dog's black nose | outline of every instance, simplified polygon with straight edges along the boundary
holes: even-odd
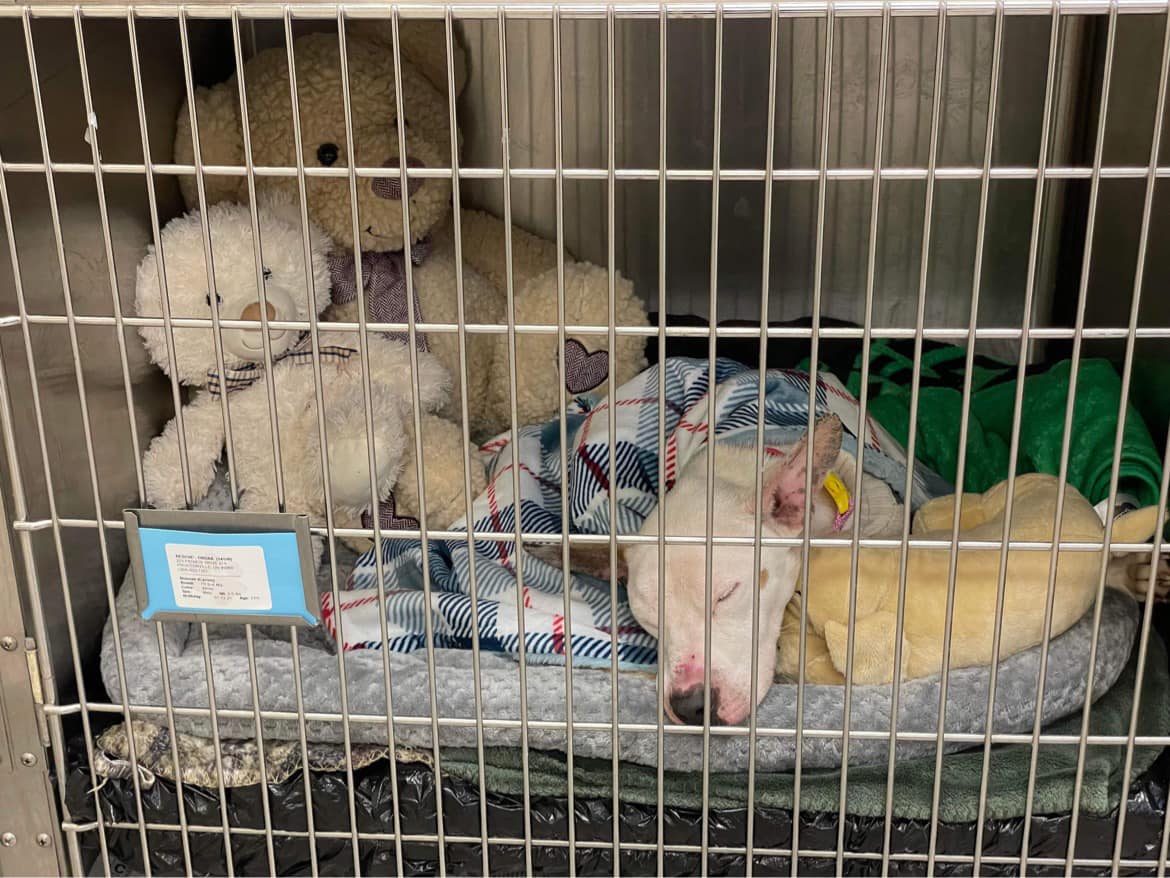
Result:
[[[680,722],[689,725],[703,725],[704,705],[703,686],[700,685],[684,692],[672,692],[670,698],[671,709]],[[712,725],[722,724],[717,712],[719,702],[718,691],[712,688],[710,693],[711,697],[710,720]]]

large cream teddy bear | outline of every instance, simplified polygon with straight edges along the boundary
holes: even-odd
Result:
[[[398,124],[403,126],[409,168],[449,168],[451,152],[443,23],[405,20],[400,23],[404,114],[396,119],[394,63],[389,21],[352,22],[346,39],[354,159],[358,167],[386,168],[384,177],[356,177],[357,243],[362,255],[364,297],[376,322],[405,322],[412,307],[417,318],[432,323],[457,323],[458,309],[450,179],[412,178],[407,184],[414,301],[407,304]],[[588,391],[604,393],[611,376],[621,384],[645,367],[643,337],[632,335],[617,336],[614,377],[609,375],[606,334],[572,334],[565,344],[566,374],[559,376],[556,333],[518,336],[516,344],[517,413],[521,425],[554,417],[562,401]],[[303,35],[294,42],[303,163],[308,168],[346,168],[350,161],[337,34],[320,32]],[[252,156],[255,165],[293,167],[297,164],[286,50],[282,47],[260,52],[246,63],[244,74]],[[505,226],[497,219],[475,210],[461,211],[465,323],[506,325]],[[472,332],[466,334],[468,425],[473,439],[484,440],[510,425],[509,342],[506,332]],[[343,302],[330,319],[356,322],[353,218],[348,175],[307,177],[308,210],[336,244],[330,259],[335,299]],[[516,323],[556,325],[558,293],[555,246],[515,228],[512,239]],[[238,82],[233,78],[195,95],[201,160],[206,165],[244,165]],[[603,326],[609,323],[609,284],[605,270],[568,260],[565,282],[567,324]],[[433,353],[453,377],[453,393],[444,413],[459,418],[459,339],[456,333],[435,331],[419,335],[419,345]],[[627,279],[615,278],[616,325],[647,325],[646,313]],[[207,176],[208,201],[246,200],[245,176]],[[178,115],[175,161],[192,164],[195,159],[187,106]],[[260,190],[298,191],[295,177],[257,176]],[[194,177],[181,182],[188,206],[198,203]],[[464,85],[463,58],[456,46],[457,89]]]
[[[893,679],[901,549],[863,546],[859,550],[853,640],[853,682],[864,684],[888,683]],[[805,677],[809,683],[843,684],[848,650],[851,565],[851,547],[821,547],[811,550],[808,585],[801,598],[808,602]],[[908,557],[902,633],[902,679],[915,679],[941,672],[951,550],[947,548],[911,547]],[[991,661],[1001,552],[961,547],[957,555],[949,667],[985,665]],[[1051,552],[1022,549],[1008,551],[1000,650],[1001,659],[1039,644],[1043,639]],[[1059,551],[1051,627],[1053,638],[1067,630],[1088,611],[1096,594],[1101,568],[1101,552],[1068,550]],[[1017,542],[1051,542],[1053,535],[1059,480],[1052,475],[1031,473],[1016,477],[1009,540]],[[1007,509],[1007,483],[1003,481],[984,494],[964,494],[960,499],[959,539],[966,541],[1000,541]],[[1103,542],[1105,527],[1092,506],[1072,485],[1067,485],[1060,534],[1061,542]],[[933,498],[916,512],[912,529],[913,538],[951,541],[955,496]],[[777,672],[795,680],[798,671],[800,606],[794,600],[787,609],[779,644]],[[1143,543],[1154,534],[1158,508],[1150,507],[1120,515],[1113,524],[1112,541],[1119,543]],[[1106,583],[1113,587],[1143,594],[1150,566],[1120,558],[1108,561]]]
[[[272,369],[267,372],[260,328],[222,328],[223,372],[221,376],[211,327],[172,327],[173,344],[168,344],[166,326],[143,326],[140,331],[152,360],[190,390],[181,411],[182,443],[178,416],[169,422],[144,455],[146,501],[160,508],[184,507],[183,450],[193,503],[203,499],[212,482],[226,443],[224,402],[233,435],[229,456],[239,489],[240,508],[252,511],[278,511],[275,449],[278,445],[286,511],[309,512],[314,526],[326,525],[316,381],[310,336],[292,329],[268,331]],[[318,342],[333,514],[338,527],[370,526],[371,493],[363,372],[354,334],[319,331]],[[417,514],[417,488],[410,389],[412,377],[409,349],[402,343],[372,334],[368,346],[378,498],[396,497],[398,519]],[[269,321],[305,321],[329,307],[328,236],[310,223],[312,279],[306,278],[299,209],[278,201],[259,205],[257,214],[263,258],[261,270]],[[245,205],[217,204],[208,210],[218,312],[223,320],[260,320],[260,310],[250,211]],[[211,286],[207,281],[200,214],[194,211],[170,222],[161,234],[163,276],[171,318],[212,317]],[[416,376],[428,439],[426,454],[462,459],[460,430],[433,414],[449,397],[449,376],[433,356],[420,352]],[[429,525],[444,527],[463,513],[462,467],[454,475],[435,465],[436,485],[427,480]],[[136,307],[139,316],[164,316],[159,254],[152,246],[137,270]],[[279,442],[274,441],[270,415],[269,377],[273,388]],[[393,526],[380,509],[383,526]]]

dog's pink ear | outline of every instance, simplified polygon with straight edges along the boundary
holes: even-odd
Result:
[[[807,431],[783,460],[775,464],[766,472],[762,498],[764,515],[778,527],[799,531],[803,529],[804,517],[806,476],[808,460],[808,436]],[[812,486],[814,490],[818,489],[839,455],[842,443],[843,427],[838,415],[827,415],[818,419],[814,427],[812,456],[813,460]]]

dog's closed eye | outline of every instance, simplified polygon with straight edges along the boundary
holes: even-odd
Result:
[[[741,582],[737,581],[732,586],[716,599],[717,604],[725,601],[740,588]]]

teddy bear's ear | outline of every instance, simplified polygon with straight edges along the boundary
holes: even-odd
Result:
[[[448,82],[445,25],[442,19],[399,19],[399,33],[402,42],[401,55],[403,63],[411,63],[441,94],[446,95]],[[357,33],[392,50],[393,42],[393,26],[389,19],[360,20],[351,26]],[[466,56],[457,36],[453,33],[452,47],[456,97],[462,93],[467,81],[467,67]]]
[[[299,203],[294,195],[286,190],[277,189],[275,190],[262,190],[257,192],[257,211],[266,214],[296,229],[301,229],[301,217]],[[310,219],[310,228],[314,225]]]
[[[238,92],[235,77],[210,88],[198,87],[195,92],[195,107],[200,139],[200,157],[204,165],[220,165],[239,166],[244,164],[244,149],[238,109]],[[246,178],[242,176],[203,175],[208,204],[240,199],[246,186]],[[194,153],[188,104],[185,100],[178,113],[175,146],[175,161],[180,164],[194,164]],[[180,189],[188,208],[198,208],[197,182],[195,175],[180,175]]]
[[[298,235],[302,228],[302,218],[301,205],[295,196],[285,190],[268,190],[257,193],[257,209],[297,230]],[[310,215],[308,223],[308,230],[312,252],[323,254],[330,252],[333,248],[333,242],[319,224]]]
[[[446,48],[445,24],[442,20],[424,19],[400,20],[399,33],[402,40],[402,57],[410,61],[442,94],[447,95],[448,72]],[[453,33],[452,47],[456,97],[462,93],[467,81],[466,57],[457,35]]]

